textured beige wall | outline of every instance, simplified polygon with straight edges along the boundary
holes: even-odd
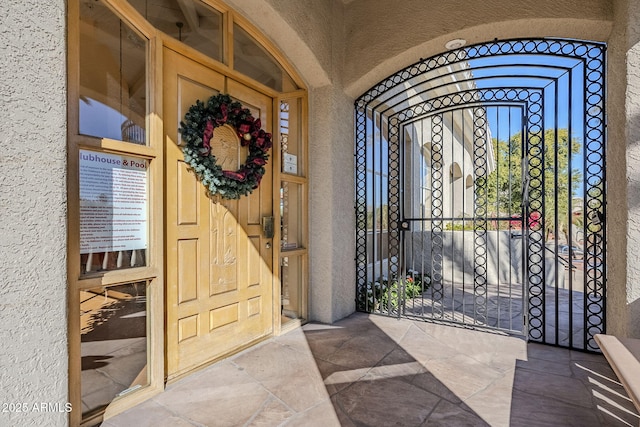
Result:
[[[640,249],[640,3],[635,0],[615,0],[615,29],[609,42],[608,71],[609,92],[608,97],[609,117],[608,140],[608,228],[608,261],[609,265],[608,278],[608,332],[613,334],[640,338],[640,265],[637,261],[637,254]]]
[[[507,0],[487,0],[483,1],[467,0],[405,0],[399,1],[377,0],[357,0],[348,4],[346,11],[346,49],[348,54],[344,70],[344,79],[347,93],[356,97],[368,90],[375,83],[422,58],[426,58],[442,52],[447,41],[457,38],[465,39],[470,44],[497,39],[549,36],[596,40],[604,40],[610,33],[613,10],[611,0]]]
[[[640,251],[640,3],[636,0],[628,0],[627,21],[626,31],[628,48],[626,55],[627,59],[626,106],[627,154],[627,173],[628,227],[627,256],[629,261],[627,265],[627,275],[625,284],[626,304],[628,312],[628,336],[640,338],[640,266],[637,255]]]
[[[66,255],[66,58],[65,0],[4,0],[0,8],[0,97],[2,104],[0,121],[0,280],[0,403],[26,403],[29,413],[0,413],[0,426],[54,426],[67,424],[67,414],[55,412],[42,413],[32,412],[34,403],[65,404],[68,400],[67,380]]]
[[[607,255],[608,260],[607,307],[608,332],[617,335],[628,335],[628,312],[625,308],[627,275],[627,238],[626,229],[628,214],[626,170],[627,163],[626,154],[626,121],[625,117],[626,77],[626,57],[627,43],[626,32],[628,4],[625,0],[616,2],[614,15],[615,25],[608,43],[607,69],[608,75],[607,101],[608,125],[607,134],[608,138],[607,155],[608,165],[615,164],[621,167],[609,168],[607,179],[608,183],[607,194],[610,206],[618,206],[624,209],[607,209],[608,242]]]

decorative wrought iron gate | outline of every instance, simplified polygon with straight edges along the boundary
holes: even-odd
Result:
[[[598,351],[592,336],[605,331],[605,199],[605,125],[604,94],[605,44],[570,40],[539,39],[498,41],[460,48],[418,62],[381,81],[356,101],[356,233],[357,307],[361,311],[451,322],[527,335],[530,340],[584,350]]]

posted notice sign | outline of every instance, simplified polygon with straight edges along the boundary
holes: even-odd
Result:
[[[80,149],[79,159],[80,207],[80,254],[116,251],[147,249],[147,174],[148,162],[143,159],[96,152]]]

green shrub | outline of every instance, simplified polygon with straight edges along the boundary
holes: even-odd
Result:
[[[388,311],[395,311],[399,308],[400,301],[413,298],[418,297],[429,288],[431,281],[429,276],[420,274],[414,271],[410,271],[401,283],[396,279],[389,281],[386,277],[382,277],[374,282],[367,282],[366,286],[359,286],[357,298],[358,310],[363,311],[371,312],[375,310]]]

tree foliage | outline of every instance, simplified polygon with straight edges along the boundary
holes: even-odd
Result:
[[[511,216],[521,216],[523,211],[523,187],[524,178],[522,168],[524,162],[527,169],[529,164],[536,166],[529,171],[529,176],[542,176],[541,185],[530,185],[528,195],[531,200],[539,188],[543,202],[543,224],[546,236],[556,231],[556,220],[560,231],[567,232],[569,221],[569,201],[576,197],[575,192],[582,178],[581,170],[575,164],[571,164],[571,174],[569,174],[569,157],[580,153],[582,143],[574,137],[569,145],[568,129],[550,129],[544,132],[544,140],[535,137],[530,138],[527,159],[523,161],[523,142],[521,133],[515,134],[508,142],[492,139],[495,158],[495,169],[489,174],[484,183],[476,179],[476,184],[485,187],[488,206],[487,211],[489,215]],[[533,156],[541,147],[543,151],[543,156]],[[539,180],[533,184],[540,184]]]

